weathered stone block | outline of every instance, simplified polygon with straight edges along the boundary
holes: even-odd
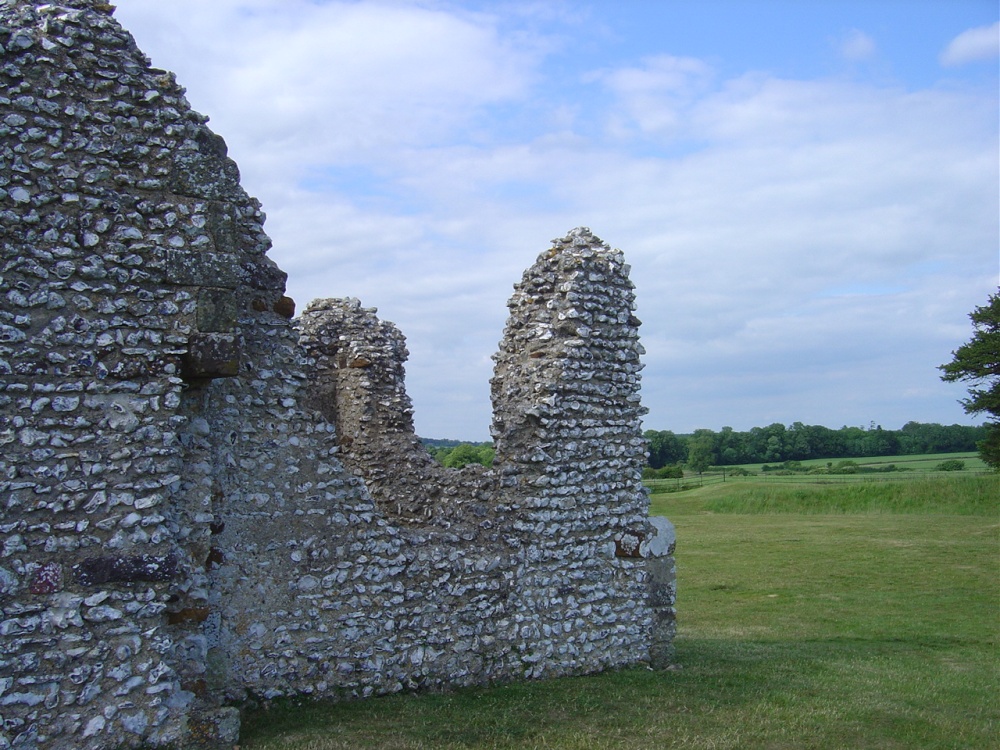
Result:
[[[239,245],[236,219],[231,204],[215,201],[209,204],[206,220],[206,227],[213,241],[215,249],[218,253],[231,254],[239,253]]]
[[[198,252],[178,249],[168,249],[163,252],[165,283],[186,286],[208,286],[235,289],[239,285],[241,274],[238,256],[228,253]]]
[[[232,377],[238,375],[241,358],[241,349],[237,338],[234,334],[211,333],[194,334],[189,341],[187,353],[182,356],[182,376],[188,379],[207,379],[225,377]]]
[[[287,296],[283,296],[274,304],[274,312],[288,319],[292,319],[295,314],[295,301],[291,298]]]
[[[671,637],[663,640],[654,642],[650,648],[650,666],[654,669],[668,669],[674,665],[676,656],[676,651]],[[671,635],[674,633],[672,629]]]
[[[175,156],[174,169],[170,179],[170,188],[177,194],[212,200],[217,200],[238,197],[242,190],[239,185],[240,176],[238,167],[227,155],[227,148],[223,137],[204,129],[199,132],[197,139],[198,149],[180,152]]]
[[[200,332],[232,332],[236,325],[238,313],[237,299],[233,290],[221,288],[206,287],[199,290],[197,305],[197,326]]]
[[[650,516],[649,522],[653,529],[653,534],[644,540],[641,551],[642,557],[660,557],[672,555],[676,542],[676,530],[672,523],[667,518],[660,516]]]

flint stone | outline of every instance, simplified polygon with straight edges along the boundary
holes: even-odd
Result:
[[[676,531],[674,526],[666,517],[656,516],[650,516],[649,523],[653,526],[654,534],[643,543],[643,557],[663,557],[673,554],[676,541]]]
[[[47,563],[37,570],[29,587],[29,591],[34,594],[49,594],[57,592],[61,590],[63,585],[63,580],[62,565],[54,563]]]
[[[18,591],[20,584],[19,578],[12,572],[6,568],[0,567],[0,596],[11,595]]]

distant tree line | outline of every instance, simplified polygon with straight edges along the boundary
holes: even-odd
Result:
[[[789,426],[777,423],[743,432],[725,426],[718,432],[702,428],[691,434],[675,434],[670,431],[647,430],[643,435],[649,442],[649,466],[655,469],[683,463],[691,470],[699,472],[709,467],[756,463],[777,463],[810,459],[827,459],[937,453],[971,452],[977,450],[977,442],[986,438],[987,428],[982,426],[944,425],[910,421],[899,430],[886,430],[874,424],[866,428],[846,426],[836,429],[796,422]]]
[[[492,465],[495,455],[493,444],[488,442],[476,443],[469,443],[456,440],[438,439],[421,439],[428,452],[440,463],[447,468],[462,468],[470,464],[477,463],[487,467]]]
[[[676,466],[684,464],[688,470],[700,473],[711,466],[728,466],[757,463],[780,463],[810,459],[826,459],[967,452],[977,451],[977,443],[986,437],[987,428],[983,426],[944,425],[910,421],[899,430],[887,430],[873,423],[866,428],[846,426],[836,429],[796,422],[787,427],[778,423],[741,432],[727,426],[716,432],[709,429],[700,429],[691,434],[676,434],[671,431],[648,430],[643,433],[649,444],[649,467],[659,470]],[[460,468],[475,463],[490,467],[496,454],[491,442],[472,443],[445,439],[421,439],[429,453],[446,468]],[[661,471],[657,476],[672,476]]]

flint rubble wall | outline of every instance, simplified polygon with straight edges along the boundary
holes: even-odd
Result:
[[[516,285],[492,380],[497,461],[492,470],[445,471],[419,445],[403,383],[404,342],[400,332],[354,300],[317,300],[295,323],[283,273],[270,261],[260,205],[243,191],[224,143],[189,106],[171,73],[152,68],[103,2],[0,0],[0,716],[0,749],[231,746],[240,725],[233,701],[289,695],[360,697],[403,690],[582,673],[647,661],[669,663],[673,630],[673,537],[668,521],[649,518],[640,473],[645,451],[640,432],[638,321],[633,317],[633,290],[621,255],[582,228],[555,242]]]

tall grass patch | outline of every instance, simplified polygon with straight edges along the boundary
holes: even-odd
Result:
[[[706,511],[718,513],[758,514],[763,513],[818,514],[866,514],[875,513],[987,515],[997,512],[1000,502],[1000,474],[928,478],[903,482],[866,482],[847,484],[779,484],[735,483],[728,487],[717,485],[705,488],[698,497]]]

